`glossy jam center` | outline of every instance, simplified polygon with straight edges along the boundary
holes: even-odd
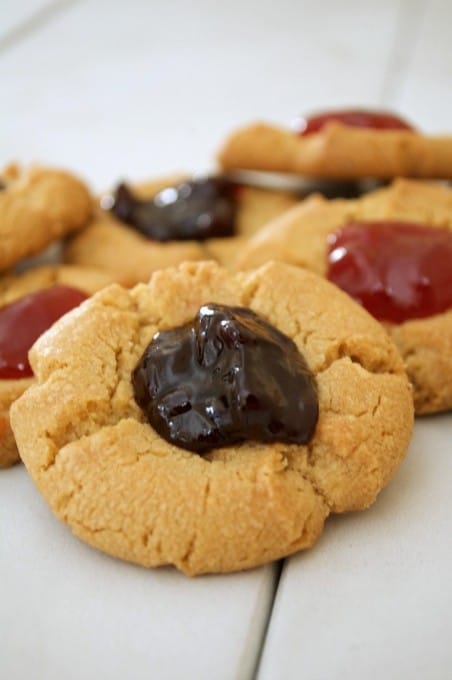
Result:
[[[300,118],[297,125],[297,130],[300,135],[304,136],[318,132],[323,129],[326,125],[334,121],[350,127],[369,128],[383,130],[413,130],[412,126],[397,115],[382,111],[352,110],[338,110],[320,113],[312,116]]]
[[[237,207],[236,195],[237,191],[236,186],[220,178],[210,178],[184,182],[175,187],[168,187],[149,200],[141,200],[135,197],[130,189],[124,184],[119,185],[115,193],[112,210],[117,218],[133,227],[147,237],[158,241],[185,240],[189,239],[202,240],[213,237],[231,236],[234,232]]]
[[[29,377],[33,375],[28,359],[28,351],[39,336],[64,314],[78,305],[87,298],[86,294],[77,289],[65,286],[55,286],[29,294],[10,304],[0,309],[0,379],[15,379]]]
[[[304,444],[312,437],[318,417],[318,403],[315,381],[294,342],[249,309],[210,304],[202,307],[193,321],[170,331],[158,333],[150,343],[136,367],[132,376],[135,398],[153,428],[166,440],[178,446],[201,454],[212,449],[248,440],[271,442],[277,441]]]
[[[452,233],[447,230],[417,224],[394,222],[369,222],[365,223],[351,223],[329,237],[329,246],[327,275],[330,280],[349,294],[379,320],[400,323],[412,319],[428,317],[445,311],[452,306]]]

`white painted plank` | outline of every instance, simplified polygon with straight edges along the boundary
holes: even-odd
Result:
[[[394,94],[392,105],[414,113],[420,129],[433,133],[450,133],[452,126],[452,42],[450,37],[452,21],[452,3],[448,0],[429,0],[425,5],[422,23],[413,48],[413,53],[406,76],[398,92]]]
[[[381,679],[442,680],[450,675],[452,660],[450,633],[452,629],[452,550],[450,523],[452,500],[449,488],[452,471],[452,419],[450,415],[418,419],[410,453],[397,477],[368,512],[330,519],[321,541],[312,551],[286,561],[277,594],[258,678],[268,680],[278,677],[288,680],[306,677],[312,680],[374,680]],[[451,87],[451,52],[449,29],[452,18],[452,5],[438,0],[427,3],[406,0],[398,19],[398,31],[390,55],[389,72],[383,86],[381,103],[389,109],[400,111],[426,131],[451,131],[452,94]]]
[[[404,677],[413,680],[443,680],[450,675],[452,659],[450,640],[452,621],[452,597],[451,582],[452,564],[450,479],[452,475],[452,415],[418,419],[410,452],[398,475],[369,511],[329,519],[324,535],[317,547],[286,562],[279,587],[258,680],[291,679],[332,680],[343,678],[350,680],[399,680]]]
[[[0,495],[2,507],[0,517],[0,677],[5,679],[44,678],[48,680],[96,680],[100,678],[142,680],[173,680],[180,677],[189,677],[201,680],[225,680],[250,678],[257,658],[270,604],[274,571],[271,566],[237,575],[188,578],[169,568],[150,571],[112,559],[88,547],[73,537],[65,526],[56,521],[34,488],[22,466],[0,473]]]
[[[150,572],[109,559],[79,543],[50,514],[20,467],[0,475],[2,510],[0,521],[1,658],[0,676],[15,680],[34,676],[35,669],[47,680],[65,678],[174,678],[184,676],[200,678],[250,678],[256,663],[273,591],[275,568],[271,566],[244,574],[191,580],[168,568]],[[184,111],[184,98],[178,91],[181,73],[185,72],[187,50],[194,48],[198,22],[205,20],[201,13],[187,11],[186,27],[191,43],[178,46],[179,36],[171,36],[172,11],[147,3],[86,3],[54,17],[51,23],[1,54],[0,72],[9,107],[1,109],[2,131],[0,150],[4,161],[14,158],[25,161],[35,159],[76,168],[100,187],[125,174],[147,175],[189,165],[175,153],[177,164],[167,160],[175,120],[184,120],[183,139],[192,137],[188,115],[202,116],[204,101],[199,97],[192,113]],[[199,130],[198,142],[207,150],[206,129]],[[168,28],[166,39],[162,34],[162,24]]]
[[[77,169],[101,188],[115,182],[118,176],[142,177],[183,168],[202,170],[211,166],[214,151],[232,127],[260,118],[289,124],[298,113],[324,107],[356,104],[375,105],[383,85],[388,48],[393,43],[398,2],[381,0],[371,6],[351,0],[326,0],[319,11],[318,2],[295,2],[291,0],[213,3],[206,0],[194,2],[113,3],[104,1],[86,2],[57,17],[38,34],[33,35],[16,50],[10,50],[0,62],[0,75],[10,110],[2,113],[1,155],[6,158],[47,160]]]
[[[26,35],[33,31],[37,31],[46,21],[50,20],[53,14],[62,10],[69,5],[71,0],[0,0],[0,51],[11,47],[20,40],[24,39]]]

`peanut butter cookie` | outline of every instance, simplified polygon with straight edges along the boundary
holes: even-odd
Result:
[[[413,409],[411,391],[399,354],[383,328],[345,294],[315,274],[282,264],[269,264],[254,272],[233,274],[213,263],[190,263],[154,273],[149,283],[127,291],[116,284],[98,293],[44,334],[29,352],[37,383],[12,405],[11,420],[23,462],[55,514],[82,540],[112,555],[149,567],[172,564],[189,574],[247,569],[313,545],[328,514],[367,508],[396,471],[405,454],[412,431]],[[254,366],[254,380],[272,383],[269,409],[282,397],[293,407],[300,395],[283,393],[270,360],[263,367],[253,333],[220,320],[218,335],[211,336],[211,322],[217,309],[232,308],[250,321],[251,327],[269,327],[272,337],[280,338],[282,351],[294,350],[314,382],[318,409],[303,443],[290,443],[293,432],[278,442],[278,422],[271,421],[271,441],[258,438],[229,439],[230,432],[222,431],[222,443],[197,453],[159,434],[137,402],[136,379],[150,347],[160,346],[163,371],[153,362],[147,365],[160,387],[164,387],[168,376],[187,364],[203,368],[228,389],[241,387],[230,404],[206,393],[204,414],[192,414],[184,390],[193,391],[194,380],[176,384],[176,390],[166,395],[157,410],[168,415],[170,424],[196,421],[204,434],[241,404],[252,429],[260,418],[263,401],[245,390],[249,365],[233,363],[226,370],[221,362],[224,354],[251,343],[248,359]],[[182,347],[172,334],[183,329],[197,346],[194,356],[184,349],[173,359]],[[199,335],[189,325],[202,309],[204,314]],[[312,402],[301,400],[299,406],[311,410]]]
[[[82,228],[87,224],[92,213],[92,198],[83,183],[67,172],[46,168],[35,167],[28,169],[23,169],[16,166],[9,166],[0,175],[0,271],[10,267],[24,258],[35,254],[64,235]]]
[[[314,133],[303,136],[292,130],[265,123],[254,123],[236,131],[225,141],[218,155],[219,166],[225,170],[245,169],[298,174],[308,177],[339,179],[357,179],[367,177],[390,179],[400,176],[433,179],[437,178],[452,179],[452,136],[427,136],[410,129],[376,129],[353,127],[334,120]]]
[[[123,285],[132,285],[141,281],[145,282],[155,270],[176,265],[183,261],[215,258],[227,265],[245,240],[267,222],[298,202],[297,196],[289,193],[235,185],[224,180],[213,178],[191,182],[180,175],[135,185],[132,191],[122,185],[117,191],[115,197],[104,196],[100,204],[114,210],[97,209],[95,217],[88,228],[74,238],[66,249],[65,260],[70,263],[101,267]]]
[[[321,275],[327,275],[328,240],[345,225],[356,222],[397,222],[428,225],[434,230],[440,229],[450,231],[452,227],[452,190],[446,186],[413,180],[398,180],[389,186],[352,201],[342,200],[325,201],[321,196],[314,196],[277,219],[243,246],[235,264],[238,269],[252,268],[274,259],[310,269]],[[425,314],[420,318],[407,318],[397,323],[381,318],[404,358],[407,371],[414,388],[415,410],[419,414],[452,409],[452,309],[447,305],[443,310]],[[443,298],[451,288],[450,247],[436,250],[436,263],[430,265],[440,278],[438,285]],[[414,278],[413,268],[407,269],[407,253],[400,255],[397,279],[403,281],[403,272],[406,268],[406,283]],[[425,277],[421,276],[417,287],[426,289],[426,295],[436,295],[434,287],[429,285]]]
[[[40,327],[47,317],[54,313],[48,309],[44,311],[41,307],[64,303],[64,297],[57,300],[46,297],[38,300],[31,294],[57,287],[63,294],[72,292],[72,297],[65,302],[69,309],[83,297],[76,294],[79,290],[88,295],[111,283],[111,278],[103,272],[86,267],[56,266],[49,266],[30,270],[20,275],[9,275],[0,277],[0,468],[9,466],[20,460],[9,419],[9,409],[13,401],[25,391],[34,381],[26,359],[26,353],[31,343],[27,345],[29,334],[34,337],[35,324]],[[23,309],[11,305],[20,301],[26,305]],[[57,317],[59,311],[63,311],[64,307],[55,311]],[[20,325],[21,319],[26,327]]]

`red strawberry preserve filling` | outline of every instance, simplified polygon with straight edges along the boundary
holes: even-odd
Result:
[[[28,351],[41,334],[49,328],[64,314],[77,306],[88,297],[84,292],[71,287],[58,285],[29,294],[10,304],[0,309],[0,379],[17,379],[31,377],[33,373],[28,360]]]
[[[450,231],[419,224],[387,221],[381,222],[360,222],[350,223],[329,237],[327,276],[329,280],[345,291],[379,320],[397,323],[402,323],[411,319],[423,318],[444,312],[452,307],[452,235]]]
[[[406,130],[413,131],[414,129],[410,124],[398,116],[387,112],[379,111],[372,111],[357,109],[352,109],[348,110],[335,110],[318,114],[308,117],[302,117],[297,120],[297,132],[302,136],[304,136],[321,131],[326,125],[332,122],[337,122],[350,127],[367,128],[381,130]]]

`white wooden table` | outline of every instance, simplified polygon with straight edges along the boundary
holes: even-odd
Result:
[[[20,465],[0,474],[0,678],[7,680],[178,679],[354,679],[400,678],[440,680],[452,677],[452,529],[452,418],[450,414],[418,420],[410,453],[396,479],[369,512],[331,519],[316,548],[279,564],[242,574],[189,579],[168,568],[150,572],[108,558],[78,542],[64,526],[55,521]],[[349,105],[383,107],[399,111],[428,132],[452,131],[452,6],[449,0],[309,1],[191,1],[0,0],[1,161],[42,161],[72,168],[101,189],[124,177],[138,179],[182,169],[205,170],[213,166],[213,154],[226,133],[235,126],[259,118],[287,123],[300,112]]]

